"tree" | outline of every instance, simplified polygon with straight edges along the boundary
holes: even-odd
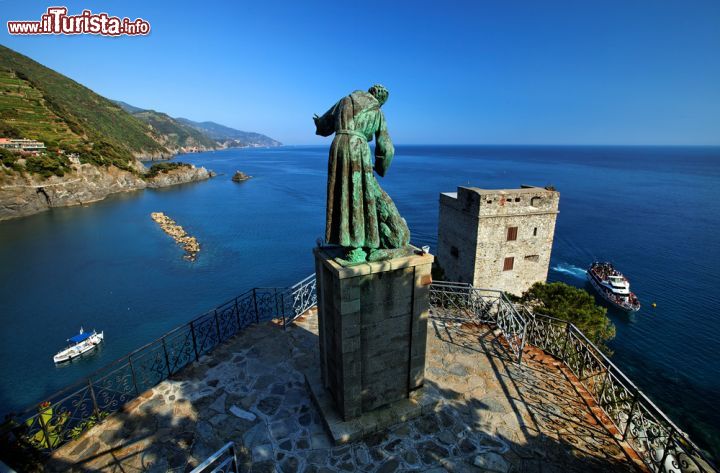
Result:
[[[573,324],[587,336],[594,344],[607,353],[611,352],[605,343],[615,337],[615,327],[606,314],[607,309],[596,305],[594,297],[586,291],[560,282],[553,283],[536,283],[521,296],[520,302],[540,313],[567,321]]]

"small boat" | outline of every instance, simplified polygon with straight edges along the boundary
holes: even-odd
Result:
[[[610,304],[614,307],[627,312],[637,312],[640,308],[640,302],[633,292],[630,291],[630,285],[628,280],[608,262],[594,262],[587,271],[587,278],[595,290]]]
[[[55,363],[60,363],[72,360],[86,353],[93,351],[104,339],[104,332],[97,333],[94,329],[91,333],[84,332],[81,326],[79,334],[72,337],[67,340],[70,344],[69,346],[56,354],[53,358]]]

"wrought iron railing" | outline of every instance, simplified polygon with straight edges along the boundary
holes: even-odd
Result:
[[[700,449],[643,393],[573,324],[563,320],[540,314],[521,304],[513,304],[499,291],[475,288],[467,284],[442,282],[433,282],[430,288],[430,304],[434,317],[464,321],[472,320],[497,326],[520,363],[525,345],[532,345],[558,358],[568,367],[607,415],[618,431],[618,440],[624,440],[636,451],[650,471],[661,473],[718,472]]]
[[[433,316],[454,319],[462,321],[470,320],[496,326],[501,332],[517,361],[521,363],[525,340],[525,335],[527,323],[526,319],[507,298],[502,291],[476,288],[467,284],[446,282],[433,282],[430,287],[430,306],[433,312]]]
[[[236,451],[234,442],[228,442],[227,444],[191,471],[191,473],[240,473],[240,469],[238,464]]]
[[[311,308],[316,306],[317,302],[316,281],[315,274],[310,274],[309,276],[292,286],[286,290],[287,296],[286,296],[289,306],[286,313],[290,315],[284,319],[284,325],[286,326],[291,323],[299,316]]]
[[[250,324],[270,319],[281,319],[283,328],[317,303],[315,276],[311,275],[289,288],[255,288],[229,301],[101,369],[83,381],[57,393],[41,404],[13,417],[0,430],[4,446],[48,453],[75,438],[138,395],[174,374]],[[430,288],[430,304],[433,316],[462,322],[475,321],[497,326],[519,363],[526,344],[534,345],[564,362],[608,416],[619,432],[618,439],[627,441],[651,471],[665,473],[718,472],[698,447],[590,341],[572,323],[536,313],[524,306],[511,303],[501,291],[475,288],[461,283],[433,282]],[[238,468],[233,446],[229,443],[200,466],[206,471],[238,471],[216,468],[221,465]]]
[[[559,319],[535,313],[528,325],[527,342],[555,356],[564,362],[607,415],[619,432],[619,440],[625,440],[640,456],[647,467],[654,472],[672,473],[699,472],[714,472],[718,471],[708,460],[700,449],[623,373],[573,324]]]
[[[15,455],[23,452],[47,454],[52,452],[67,442],[76,438],[109,415],[117,411],[141,393],[165,380],[253,323],[274,319],[281,321],[283,327],[315,303],[314,275],[289,288],[255,288],[226,302],[123,357],[101,368],[83,380],[47,397],[45,401],[18,414],[9,415],[0,428],[0,448]]]

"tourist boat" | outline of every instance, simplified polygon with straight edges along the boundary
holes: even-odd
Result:
[[[608,262],[594,262],[587,271],[587,277],[590,283],[597,292],[609,303],[613,306],[621,310],[628,312],[637,312],[640,308],[640,302],[633,292],[630,291],[630,285],[628,280]]]
[[[74,336],[67,340],[70,344],[69,346],[56,354],[53,358],[55,363],[60,363],[72,360],[86,353],[93,351],[104,339],[104,332],[97,333],[94,329],[91,333],[84,332],[81,326],[79,334]]]

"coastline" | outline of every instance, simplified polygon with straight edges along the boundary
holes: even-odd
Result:
[[[145,166],[138,160],[135,161],[135,173],[112,166],[100,167],[89,164],[81,164],[76,160],[71,163],[72,171],[61,177],[55,176],[44,178],[35,175],[14,173],[10,174],[0,173],[0,221],[8,220],[32,215],[58,207],[66,207],[89,204],[103,200],[112,194],[142,190],[149,188],[159,188],[206,180],[216,175],[204,167],[189,166],[162,172],[153,177],[145,177],[139,172],[146,172]]]

